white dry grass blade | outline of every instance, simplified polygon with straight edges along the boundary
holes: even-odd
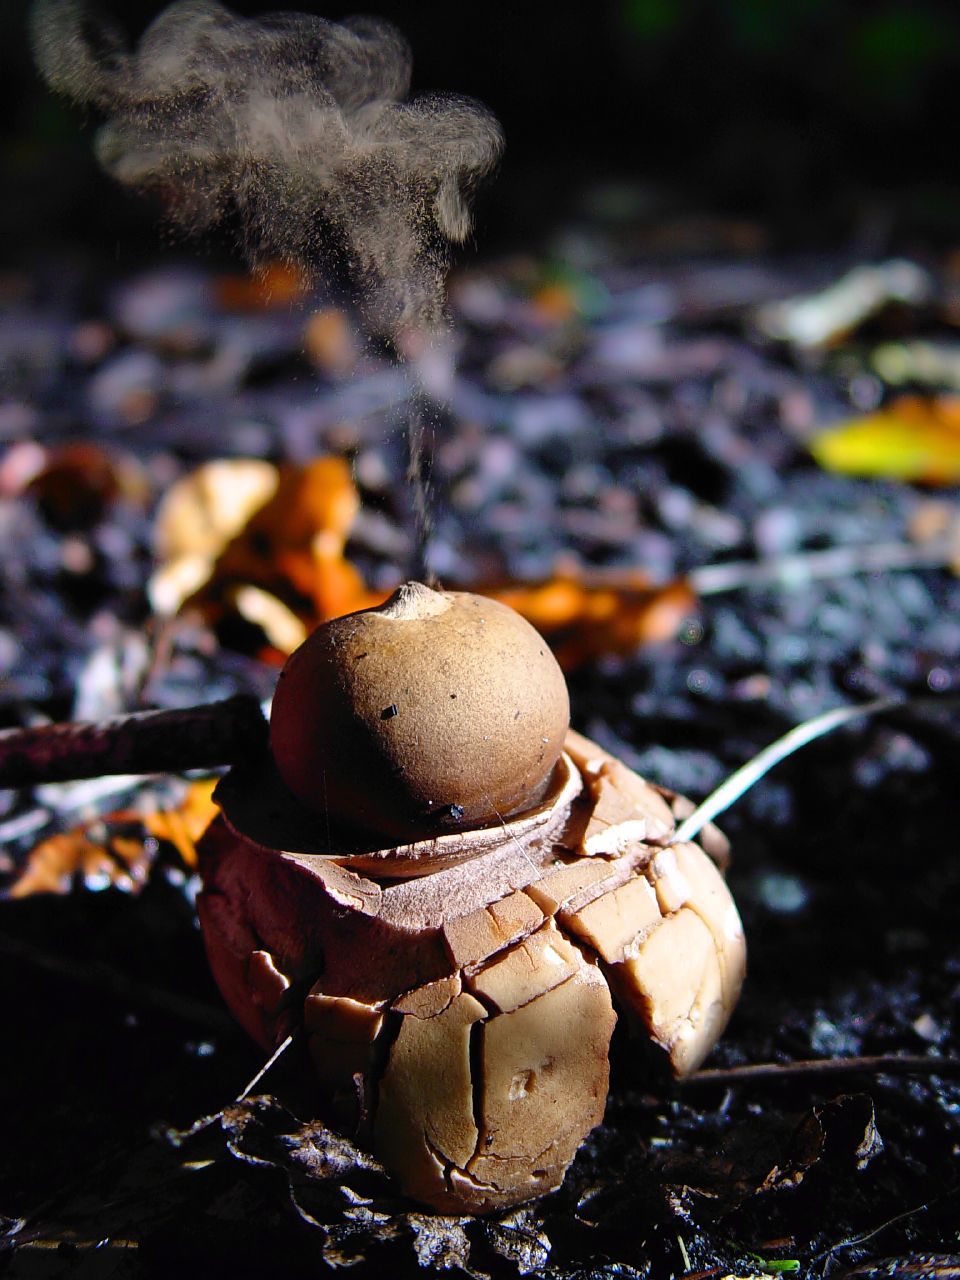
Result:
[[[204,1131],[223,1119],[227,1106],[213,1114],[202,1116],[187,1128],[181,1129],[165,1126],[158,1130],[171,1145],[178,1148],[182,1146],[191,1138]],[[239,1104],[246,1100],[267,1074],[293,1043],[294,1037],[292,1033],[279,1043],[266,1061],[240,1092],[229,1106]],[[210,1162],[202,1162],[194,1167],[201,1167]]]
[[[953,535],[919,545],[897,542],[868,545],[845,545],[779,556],[757,561],[739,561],[700,566],[688,573],[688,583],[699,597],[737,590],[777,585],[798,585],[814,580],[846,576],[850,574],[949,566],[958,558],[958,547]]]
[[[891,697],[878,699],[860,705],[835,708],[819,714],[795,727],[769,745],[731,775],[703,801],[679,826],[673,836],[673,842],[678,843],[695,839],[705,825],[728,808],[780,761],[814,740],[853,720],[896,709],[924,709],[957,705],[956,698],[903,698]]]

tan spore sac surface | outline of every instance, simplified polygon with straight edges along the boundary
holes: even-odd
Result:
[[[695,1069],[716,1042],[736,1002],[745,969],[744,939],[735,906],[720,871],[697,844],[671,845],[672,801],[591,742],[571,732],[564,761],[566,781],[554,789],[543,820],[505,825],[503,842],[491,846],[488,831],[464,832],[457,861],[429,871],[430,841],[424,846],[420,876],[389,879],[389,851],[384,851],[385,876],[370,875],[370,859],[359,855],[355,872],[348,857],[287,852],[248,842],[228,808],[204,844],[202,914],[211,963],[233,1010],[264,1045],[287,1033],[298,1007],[325,1098],[347,1102],[329,1112],[340,1124],[362,1122],[360,1133],[409,1195],[446,1213],[491,1212],[534,1198],[557,1186],[588,1132],[602,1119],[608,1086],[608,1048],[618,1013],[678,1077]]]

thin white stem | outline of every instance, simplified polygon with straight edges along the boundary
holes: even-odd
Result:
[[[201,1117],[187,1128],[180,1130],[168,1126],[161,1130],[167,1141],[177,1148],[183,1145],[190,1139],[222,1120],[227,1108],[225,1107],[214,1113]],[[294,1036],[292,1032],[280,1043],[264,1064],[229,1105],[235,1105],[244,1101],[252,1092],[293,1042]]]
[[[852,720],[897,707],[912,705],[911,700],[900,698],[883,698],[856,706],[835,708],[822,713],[795,727],[769,745],[731,775],[702,802],[678,827],[672,838],[677,843],[694,839],[704,826],[729,807],[773,767],[792,753],[819,737]]]
[[[292,1032],[280,1043],[269,1058],[236,1098],[235,1103],[241,1102],[250,1095],[264,1077],[291,1045],[294,1037]]]
[[[756,561],[740,561],[701,566],[688,573],[689,584],[699,597],[768,584],[798,582],[855,573],[949,565],[958,556],[956,543],[948,539],[939,539],[920,546],[896,542],[857,546],[842,546]]]

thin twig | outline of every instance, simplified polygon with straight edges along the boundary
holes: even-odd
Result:
[[[0,731],[0,788],[25,787],[39,784],[103,776],[182,772],[231,764],[261,748],[266,740],[266,724],[258,699],[248,695],[239,695],[222,701],[181,709],[141,712],[97,722],[56,724]]]
[[[732,1085],[761,1081],[784,1082],[801,1077],[856,1073],[902,1075],[927,1074],[935,1076],[960,1076],[960,1058],[917,1055],[874,1055],[747,1064],[729,1068],[713,1068],[700,1070],[678,1084],[685,1087],[704,1085]]]
[[[809,1259],[811,1264],[826,1260],[825,1274],[834,1255],[842,1250],[865,1243],[890,1227],[929,1210],[956,1195],[960,1187],[954,1186],[930,1201],[924,1201],[889,1218],[872,1228],[838,1242]]]

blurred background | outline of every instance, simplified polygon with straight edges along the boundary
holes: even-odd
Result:
[[[501,172],[480,207],[479,243],[492,249],[521,244],[577,212],[613,219],[667,218],[673,210],[697,210],[760,223],[781,242],[815,247],[861,237],[883,250],[951,239],[960,221],[960,126],[953,98],[960,71],[960,7],[932,0],[880,3],[842,0],[599,0],[564,11],[546,0],[511,3],[382,0],[369,6],[305,0],[296,7],[336,19],[365,8],[397,23],[414,46],[414,92],[448,90],[479,97],[503,122],[508,144]],[[131,199],[100,174],[91,153],[92,121],[45,90],[33,72],[26,29],[27,0],[0,3],[0,163],[4,194],[0,207],[1,257],[15,261],[31,246],[79,239],[127,257],[157,250],[156,211]],[[98,8],[135,37],[163,6],[158,0],[102,0]],[[237,0],[234,11],[251,16],[281,6]]]

